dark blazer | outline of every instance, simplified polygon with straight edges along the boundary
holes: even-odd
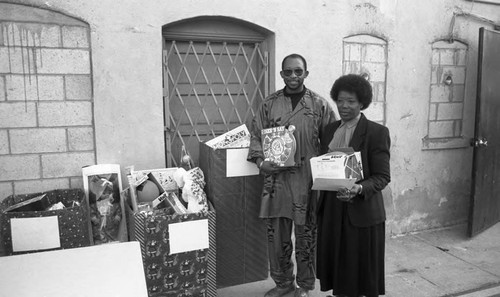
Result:
[[[366,227],[380,223],[385,221],[386,216],[383,199],[381,191],[390,181],[390,137],[388,128],[384,126],[369,120],[361,113],[361,117],[354,132],[351,140],[349,144],[355,151],[360,151],[362,160],[364,180],[357,182],[363,186],[362,194],[355,197],[352,203],[342,202],[335,198],[336,192],[322,191],[318,202],[318,213],[322,212],[323,199],[334,199],[336,208],[340,209],[343,203],[347,204],[347,213],[351,223],[355,226],[360,227]],[[331,128],[327,128],[327,139],[331,140],[335,131],[340,126],[340,120],[332,124]],[[329,140],[322,148],[322,153],[326,153],[328,149]],[[321,214],[324,215],[336,215],[334,214]]]

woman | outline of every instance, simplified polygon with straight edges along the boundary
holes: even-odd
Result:
[[[321,291],[332,290],[334,295],[353,297],[363,296],[372,297],[385,294],[384,264],[385,246],[385,210],[381,191],[390,181],[390,142],[389,129],[368,119],[360,112],[369,106],[372,100],[372,89],[370,83],[361,76],[350,74],[341,77],[335,81],[330,94],[337,106],[341,120],[334,123],[328,131],[331,141],[327,147],[323,148],[323,154],[341,147],[350,147],[361,153],[364,178],[360,180],[350,189],[343,189],[337,192],[325,191],[321,193],[318,208],[318,236],[317,277],[320,281]]]

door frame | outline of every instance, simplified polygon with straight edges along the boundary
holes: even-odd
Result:
[[[229,17],[219,16],[201,16],[182,20],[167,24],[162,27],[162,38],[163,52],[162,56],[163,82],[164,122],[164,128],[165,158],[167,167],[176,166],[171,146],[171,137],[172,129],[170,121],[169,90],[168,79],[165,74],[167,65],[166,40],[214,42],[258,42],[267,53],[267,74],[265,80],[265,96],[274,91],[275,81],[275,74],[274,55],[275,50],[274,41],[274,33],[264,28],[252,23],[242,20]]]

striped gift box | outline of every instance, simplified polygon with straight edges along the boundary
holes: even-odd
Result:
[[[148,212],[133,212],[131,208],[127,206],[130,239],[140,242],[149,297],[166,296],[191,296],[196,297],[217,296],[216,288],[216,255],[215,226],[216,214],[212,207],[206,212],[183,214],[174,213],[164,210],[156,210]],[[176,253],[171,253],[169,230],[170,224],[192,221],[196,220],[208,220],[208,233],[209,248]]]

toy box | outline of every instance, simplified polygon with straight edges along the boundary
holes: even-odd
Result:
[[[133,211],[131,205],[127,205],[130,240],[140,242],[149,297],[164,296],[178,297],[187,296],[194,297],[217,296],[216,289],[216,276],[215,267],[216,263],[215,226],[215,211],[211,207],[208,212],[188,213],[180,214],[170,207],[145,211]],[[173,193],[166,193],[163,195],[173,195]]]
[[[59,189],[40,193],[36,193],[21,195],[12,195],[4,199],[0,204],[0,220],[2,244],[5,252],[10,255],[38,251],[82,247],[91,245],[91,233],[89,217],[89,209],[82,189]]]

